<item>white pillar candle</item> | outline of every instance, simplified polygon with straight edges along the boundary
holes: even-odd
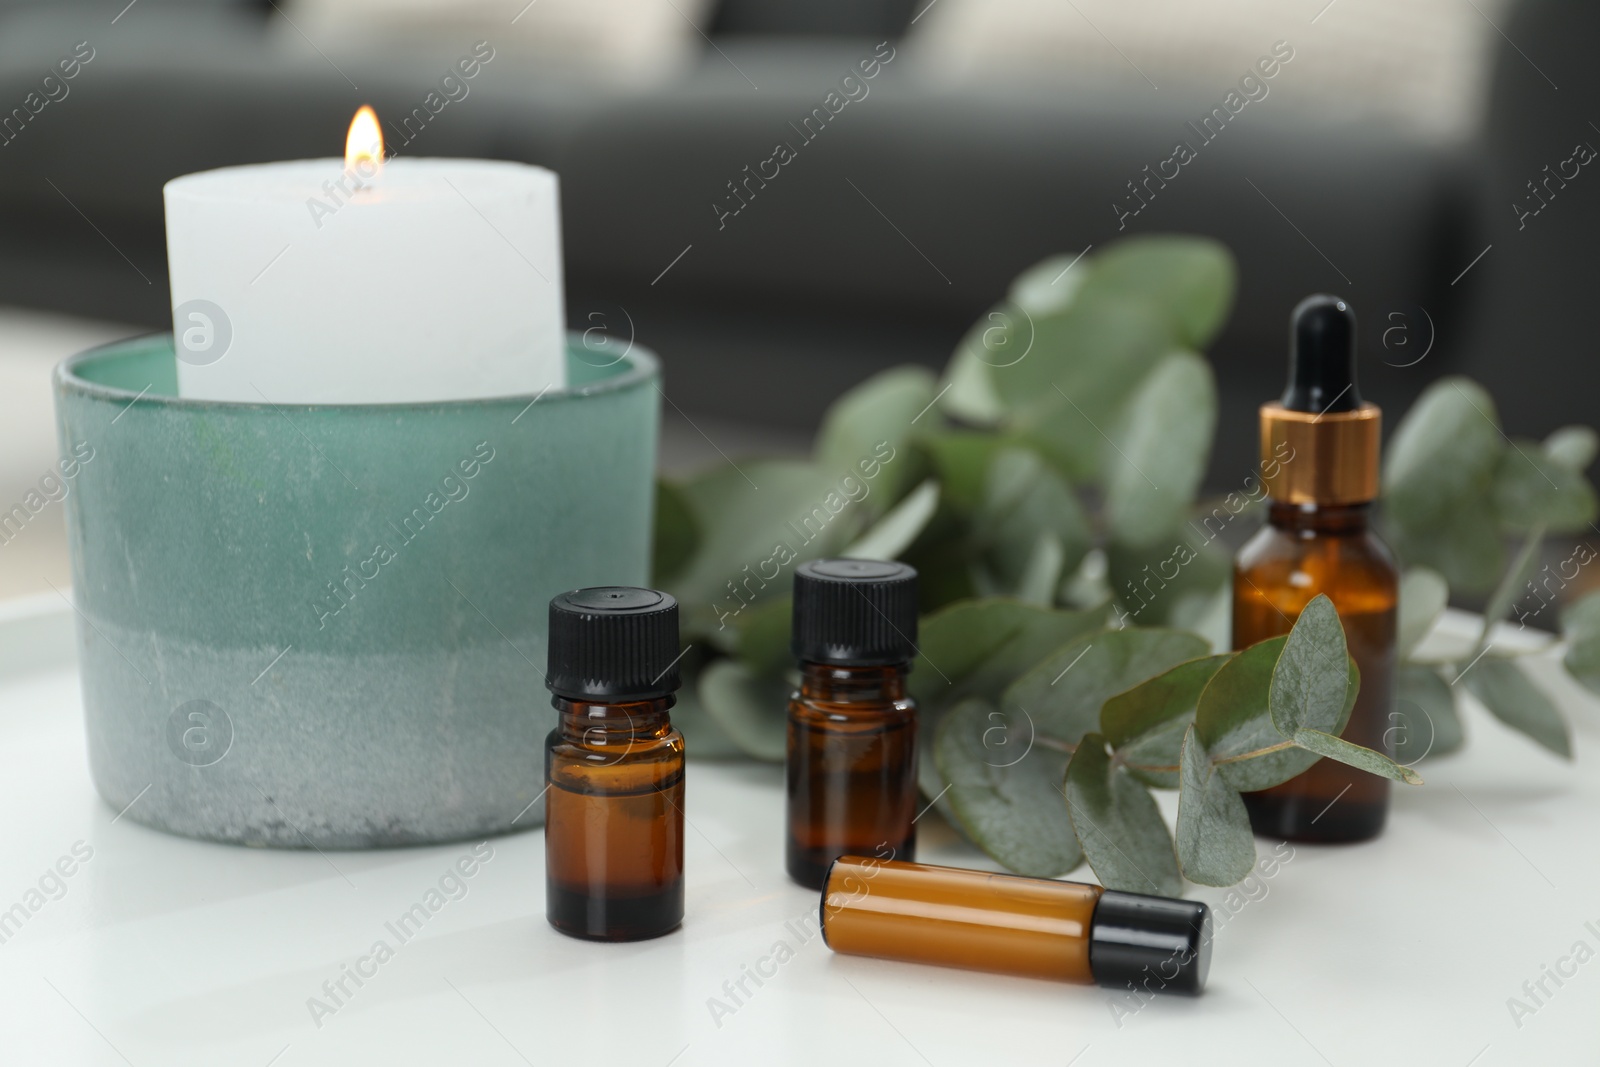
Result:
[[[565,386],[564,315],[557,176],[546,169],[516,163],[468,160],[406,159],[347,166],[343,159],[322,159],[228,168],[183,176],[165,186],[166,221],[180,396],[203,399],[282,404],[414,402],[528,394]]]

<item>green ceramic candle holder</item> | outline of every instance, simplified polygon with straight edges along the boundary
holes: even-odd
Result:
[[[418,404],[285,406],[179,399],[172,338],[154,335],[97,349],[65,361],[54,375],[90,761],[96,787],[111,807],[144,824],[197,838],[276,847],[364,848],[465,839],[539,824],[544,737],[554,722],[543,680],[548,600],[556,593],[585,585],[648,583],[659,400],[658,361],[636,345],[618,357],[569,342],[569,388],[543,395]]]

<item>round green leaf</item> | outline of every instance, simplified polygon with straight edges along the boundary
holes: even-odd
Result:
[[[1295,732],[1294,740],[1296,744],[1316,754],[1382,777],[1415,785],[1422,785],[1423,779],[1408,767],[1402,766],[1383,754],[1322,731],[1302,727]]]
[[[699,699],[698,676],[692,671],[686,671],[682,686],[677,695],[677,701],[670,713],[672,725],[683,735],[686,755],[696,760],[746,759],[747,753],[716,720],[708,714]]]
[[[957,602],[919,620],[919,652],[908,683],[924,714],[968,697],[997,700],[1004,689],[1032,666],[1081,635],[1104,626],[1109,614],[1105,608],[1077,611],[1045,609],[1006,598],[979,598]]]
[[[1182,879],[1169,830],[1149,790],[1109,760],[1101,734],[1086,734],[1072,756],[1065,776],[1065,789],[1073,826],[1086,858],[1102,884],[1107,888],[1170,897],[1182,894]]]
[[[1331,601],[1325,594],[1318,594],[1302,610],[1294,624],[1274,668],[1269,693],[1269,713],[1279,733],[1289,738],[1299,729],[1336,730],[1341,726],[1341,711],[1347,706],[1348,656],[1343,626]]]
[[[1448,602],[1449,589],[1447,584],[1437,572],[1423,567],[1413,567],[1405,572],[1401,582],[1398,615],[1398,659],[1405,660],[1431,631]]]
[[[931,430],[938,414],[930,410],[937,391],[934,375],[923,367],[903,366],[881,372],[839,397],[826,411],[815,445],[815,460],[825,472],[835,477],[861,477],[860,463],[880,460],[879,446],[886,441],[898,454],[919,428]],[[894,462],[884,465],[878,477],[872,511],[880,515],[893,501],[897,501],[918,473],[910,458],[899,454]]]
[[[1177,342],[1197,350],[1206,347],[1225,323],[1232,306],[1235,286],[1234,259],[1224,244],[1210,238],[1160,235],[1122,239],[1094,256],[1091,271],[1077,299],[1088,302],[1109,291],[1138,293],[1157,303]]]
[[[1107,521],[1114,539],[1130,546],[1166,542],[1183,523],[1205,472],[1215,427],[1217,407],[1216,391],[1209,365],[1194,353],[1181,352],[1166,356],[1140,384],[1109,433],[1113,446],[1101,452]]]
[[[700,532],[692,511],[683,493],[673,483],[663,480],[657,482],[653,540],[652,580],[658,587],[670,583],[693,557],[700,540]]]
[[[1600,447],[1600,437],[1591,427],[1575,425],[1558,428],[1543,441],[1541,448],[1545,455],[1574,471],[1583,472],[1593,462]]]
[[[678,486],[702,535],[693,559],[664,587],[678,598],[686,636],[706,636],[721,648],[732,647],[739,616],[752,604],[788,592],[795,562],[837,554],[851,539],[865,517],[833,476],[814,464],[790,461],[748,461],[717,465]]]
[[[1042,734],[1067,743],[1077,742],[1084,734],[1099,727],[1101,707],[1110,698],[1152,678],[1178,664],[1207,654],[1209,645],[1196,635],[1172,630],[1127,628],[1087,634],[1044,659],[1005,690],[1000,703],[1005,710],[1024,709],[1032,716]]]
[[[1200,694],[1217,671],[1233,657],[1228,653],[1185,661],[1145,681],[1109,698],[1101,708],[1099,720],[1101,731],[1113,749],[1119,749],[1174,719],[1192,717]]]
[[[1563,633],[1568,644],[1563,663],[1571,675],[1592,692],[1600,695],[1600,591],[1581,598],[1562,614]]]
[[[1388,447],[1383,480],[1384,505],[1396,547],[1408,563],[1429,565],[1440,572],[1454,589],[1485,591],[1499,574],[1503,551],[1491,499],[1495,477],[1505,446],[1492,400],[1480,386],[1464,378],[1449,376],[1431,385],[1401,420]]]
[[[1212,764],[1208,754],[1191,725],[1182,742],[1180,794],[1175,836],[1177,855],[1184,876],[1197,883],[1215,886],[1232,886],[1248,876],[1254,866],[1256,855],[1249,816],[1239,792],[1228,785]]]
[[[1464,733],[1456,707],[1454,691],[1433,668],[1418,664],[1404,664],[1396,672],[1395,707],[1390,716],[1391,724],[1386,731],[1386,739],[1393,748],[1396,762],[1413,767],[1426,757],[1445,755],[1459,748],[1464,740]]]
[[[1014,873],[1048,878],[1067,873],[1083,860],[1066,807],[1061,785],[1068,757],[1064,752],[1037,745],[1031,726],[1022,715],[1005,715],[983,700],[966,700],[945,715],[937,730],[934,748],[939,770],[949,785],[950,808],[963,831],[988,854]]]
[[[790,644],[792,613],[792,595],[785,594],[767,599],[742,611],[737,618],[737,637],[736,652],[740,661],[757,673],[780,678],[794,667]]]
[[[1107,552],[1108,582],[1121,607],[1123,620],[1142,626],[1176,626],[1176,618],[1197,616],[1220,590],[1231,590],[1232,557],[1213,541],[1204,541],[1190,529],[1181,529],[1165,539],[1137,547],[1114,541]]]
[[[1458,677],[1489,711],[1507,725],[1517,730],[1552,752],[1566,758],[1572,758],[1569,726],[1549,698],[1536,686],[1520,664],[1512,659],[1485,654]]]
[[[1108,699],[1100,710],[1100,726],[1118,761],[1135,777],[1155,787],[1178,788],[1180,751],[1189,725],[1193,720],[1199,695],[1216,672],[1233,656],[1226,654],[1187,661]]]
[[[1546,455],[1536,442],[1521,440],[1503,452],[1496,468],[1493,489],[1494,505],[1503,527],[1519,533],[1544,528],[1557,533],[1572,533],[1584,529],[1596,516],[1597,503],[1594,491],[1580,471]]]
[[[774,762],[784,761],[786,754],[787,706],[792,688],[786,681],[759,675],[737,660],[721,659],[711,664],[702,672],[699,685],[699,697],[704,710],[745,753],[758,759]]]
[[[1202,692],[1197,705],[1195,723],[1200,738],[1227,784],[1242,792],[1271,788],[1303,772],[1316,761],[1316,755],[1300,750],[1274,726],[1268,703],[1274,668],[1287,639],[1285,635],[1257,643],[1239,653],[1219,669]],[[1334,729],[1342,731],[1355,700],[1360,676],[1353,660],[1348,660],[1346,704]]]
[[[911,545],[926,527],[937,509],[939,501],[939,484],[931,479],[924,482],[905,497],[854,542],[843,550],[842,555],[848,558],[894,560]]]
[[[1090,547],[1091,537],[1087,519],[1074,491],[1030,449],[1007,448],[994,455],[985,478],[983,505],[974,520],[972,536],[981,548],[983,561],[999,592],[1035,602],[1050,603],[1063,573],[1075,570]],[[1032,584],[1034,597],[1021,597],[1025,586]]]

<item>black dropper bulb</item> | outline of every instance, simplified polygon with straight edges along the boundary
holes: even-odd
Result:
[[[1294,309],[1291,324],[1289,379],[1280,403],[1289,410],[1320,414],[1357,410],[1361,405],[1361,398],[1356,384],[1355,355],[1356,322],[1354,312],[1344,299],[1325,294],[1307,297]]]

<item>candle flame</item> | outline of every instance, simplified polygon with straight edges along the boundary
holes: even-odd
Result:
[[[376,114],[372,107],[363,105],[354,116],[348,130],[345,152],[345,168],[354,171],[363,160],[368,161],[366,166],[360,169],[364,177],[375,175],[381,168],[384,157],[383,138]]]

